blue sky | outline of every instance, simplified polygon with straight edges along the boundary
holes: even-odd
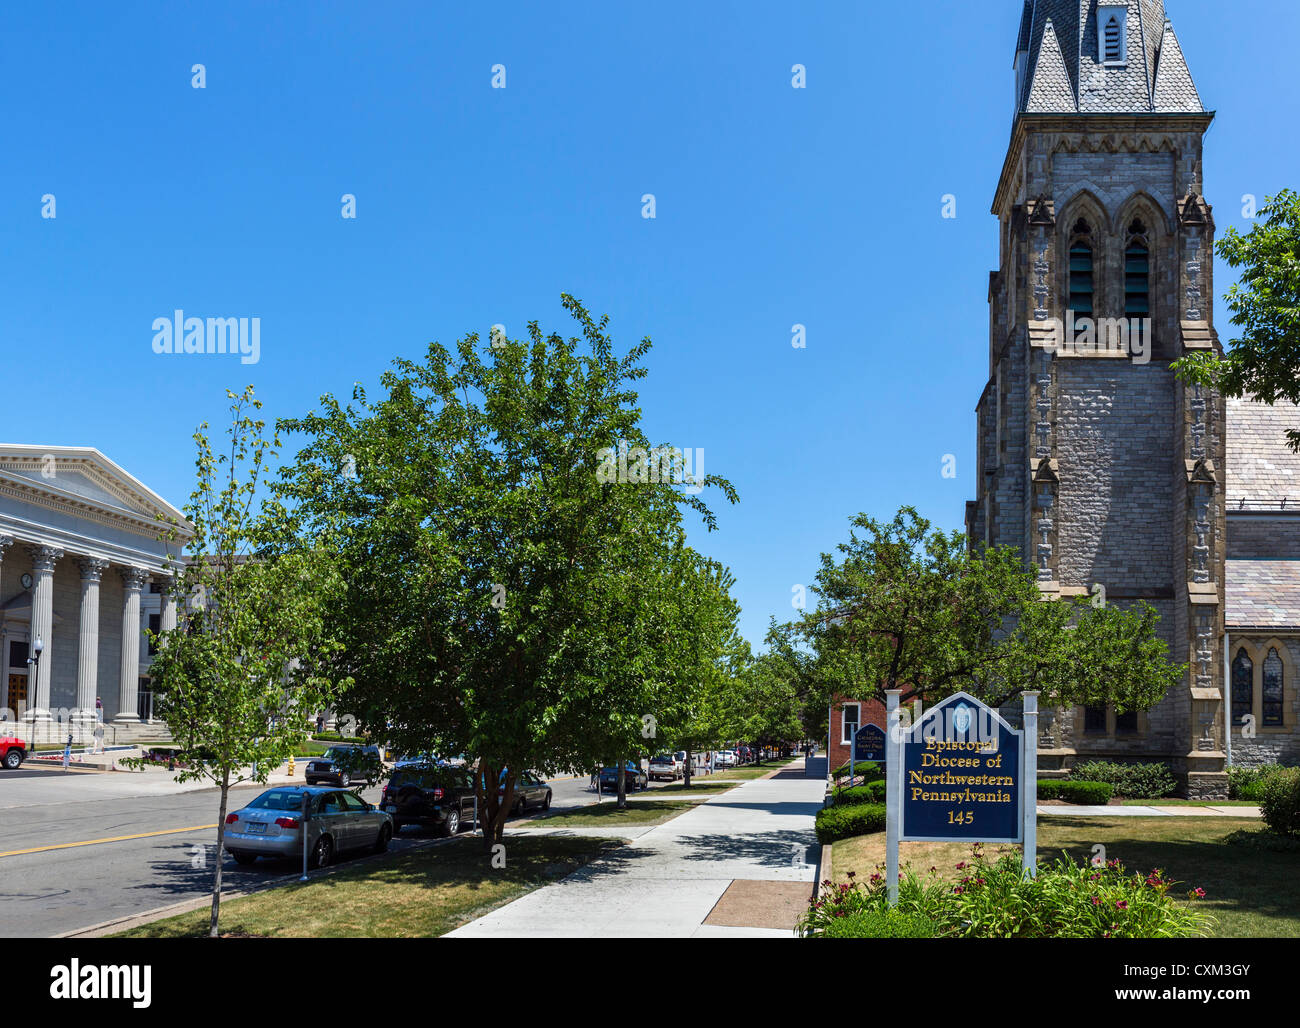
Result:
[[[532,319],[569,334],[558,296],[567,290],[605,314],[624,349],[648,334],[655,342],[641,396],[650,438],[705,451],[705,471],[730,477],[742,496],[735,508],[713,495],[720,531],[693,530],[693,542],[734,569],[746,635],[759,644],[769,616],[792,617],[791,587],[810,583],[820,554],[846,538],[848,518],[863,510],[883,519],[908,502],[944,528],[959,529],[974,488],[974,407],[987,375],[987,276],[997,263],[997,224],[988,212],[1010,133],[1013,54],[1020,0],[894,4],[833,0],[516,3],[115,3],[7,4],[0,80],[6,147],[0,170],[0,329],[6,372],[0,439],[38,444],[95,446],[178,505],[192,488],[194,428],[224,420],[224,390],[254,383],[270,417],[298,415],[359,380],[371,386],[391,360],[502,322],[514,336]],[[1240,197],[1300,185],[1293,42],[1300,32],[1300,7],[1285,2],[1169,0],[1167,7],[1206,105],[1219,113],[1206,142],[1206,184],[1220,230],[1243,221]],[[260,316],[262,360],[247,368],[231,357],[156,356],[151,323],[179,308],[195,316]],[[790,88],[793,64],[807,66],[807,89]],[[357,219],[340,217],[342,194],[356,195]],[[656,195],[657,219],[641,218],[643,193]],[[807,326],[807,349],[791,347],[793,324]],[[941,218],[943,195],[957,196],[957,219]],[[57,219],[41,218],[42,195],[55,195]],[[206,66],[206,89],[191,88],[193,64]],[[506,66],[506,89],[490,88],[495,64]],[[956,455],[956,479],[941,477],[944,454]]]

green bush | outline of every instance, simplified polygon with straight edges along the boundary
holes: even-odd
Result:
[[[1228,767],[1229,785],[1229,798],[1233,799],[1257,802],[1262,799],[1264,782],[1270,775],[1285,769],[1279,764],[1267,764],[1254,767]]]
[[[823,930],[815,938],[935,938],[938,927],[928,918],[920,915],[899,913],[891,907],[884,910],[870,910],[832,918]]]
[[[1037,787],[1039,800],[1062,800],[1067,802],[1085,805],[1105,805],[1109,803],[1113,793],[1112,786],[1104,782],[1060,780],[1038,780]]]
[[[1285,836],[1300,837],[1300,767],[1281,769],[1267,776],[1263,781],[1260,808],[1264,822],[1273,832]]]
[[[367,739],[360,737],[347,737],[338,732],[323,731],[313,733],[312,738],[318,740],[332,742],[341,742],[357,744],[365,743]]]
[[[1175,884],[1156,869],[1149,874],[1128,873],[1117,859],[1103,866],[1077,865],[1067,858],[1037,866],[1035,878],[1024,876],[1018,856],[1007,855],[990,865],[977,845],[972,859],[955,865],[964,876],[955,884],[942,880],[934,868],[924,883],[910,870],[900,882],[896,914],[929,920],[937,937],[997,938],[1185,938],[1209,935],[1215,919],[1174,901],[1169,894]],[[846,929],[835,927],[835,922],[890,910],[884,875],[877,870],[866,883],[854,881],[837,886],[815,901],[795,929],[802,937],[818,937]],[[1186,894],[1191,901],[1204,899],[1204,890],[1196,889]]]
[[[867,803],[880,804],[885,802],[885,796],[886,782],[882,779],[868,783],[867,785],[836,789],[831,796],[833,804],[843,806]]]
[[[1071,772],[1071,779],[1075,781],[1103,782],[1112,786],[1115,795],[1132,799],[1156,799],[1168,796],[1177,790],[1177,782],[1170,767],[1163,763],[1124,763],[1095,760],[1075,765]]]
[[[868,782],[884,778],[885,773],[878,763],[871,761],[865,761],[859,760],[854,766],[854,777],[864,778]],[[850,776],[850,764],[846,762],[834,771],[833,776],[837,781]]]
[[[826,844],[846,838],[883,831],[885,827],[886,810],[883,804],[859,803],[823,808],[816,816],[816,831],[819,843]]]

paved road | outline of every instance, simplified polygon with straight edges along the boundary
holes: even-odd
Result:
[[[0,937],[50,936],[204,895],[210,891],[218,802],[216,790],[177,792],[169,777],[110,773],[66,772],[27,767],[0,775]],[[293,865],[261,861],[247,869],[227,860],[223,876],[226,887],[237,891],[295,872]],[[596,802],[585,778],[558,778],[551,782],[554,809],[567,809]],[[433,832],[409,825],[393,845],[397,851],[435,839]],[[262,787],[251,786],[232,789],[232,810],[257,795]],[[380,789],[368,786],[361,794],[372,803],[378,801]]]

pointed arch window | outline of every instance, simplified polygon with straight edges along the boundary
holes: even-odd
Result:
[[[1135,219],[1129,227],[1125,256],[1125,315],[1130,318],[1145,318],[1151,315],[1150,290],[1151,269],[1150,248],[1145,223],[1140,219]]]
[[[1262,725],[1275,727],[1283,725],[1284,672],[1283,663],[1275,647],[1269,653],[1263,664],[1263,686]]]
[[[1243,647],[1238,653],[1232,665],[1232,725],[1242,725],[1246,716],[1253,714],[1253,663]]]
[[[1094,254],[1091,227],[1081,218],[1072,229],[1069,251],[1069,309],[1074,311],[1076,318],[1087,317],[1091,318],[1093,314],[1094,286],[1093,278]]]

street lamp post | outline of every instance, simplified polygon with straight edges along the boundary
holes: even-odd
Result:
[[[28,714],[31,724],[31,753],[35,754],[35,731],[36,717],[31,708],[31,696],[38,690],[39,670],[39,665],[43,649],[43,642],[40,636],[37,636],[33,648],[33,656],[29,657],[27,662],[30,668],[28,688],[29,695],[28,708]]]

